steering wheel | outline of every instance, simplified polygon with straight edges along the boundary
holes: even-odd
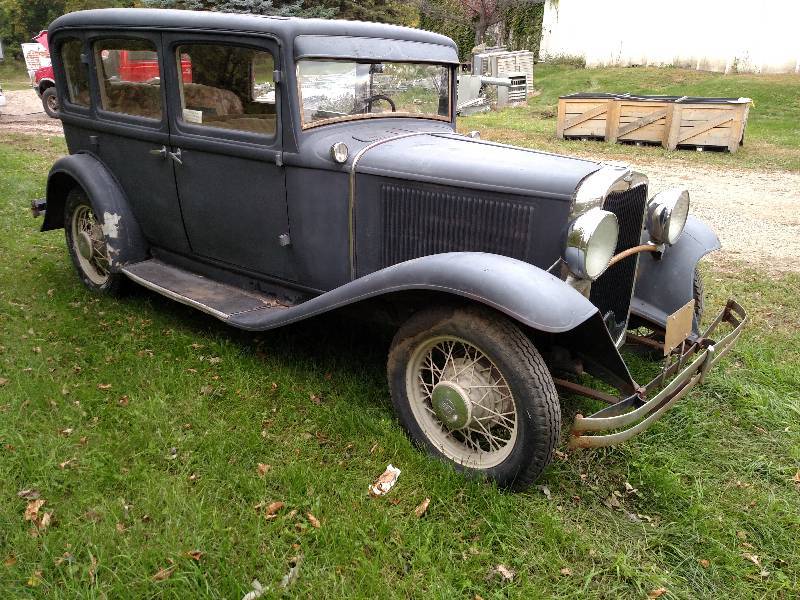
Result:
[[[396,112],[396,104],[390,97],[383,94],[376,94],[362,100],[361,101],[364,105],[361,111],[354,111],[355,115],[359,112],[364,113],[371,113],[372,104],[377,101],[382,100],[388,102],[391,108],[391,112]]]

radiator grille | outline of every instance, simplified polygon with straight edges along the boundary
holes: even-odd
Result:
[[[490,252],[529,261],[533,218],[533,206],[526,203],[457,194],[449,192],[426,190],[394,184],[385,184],[381,188],[383,243],[383,267],[418,257],[445,252],[462,251]]]
[[[597,306],[604,317],[611,311],[613,320],[607,319],[609,330],[615,339],[624,332],[627,323],[639,255],[635,254],[610,267],[591,287],[590,300]],[[647,199],[647,185],[640,185],[626,191],[610,193],[603,208],[615,214],[619,224],[619,236],[615,254],[632,247],[639,245]]]

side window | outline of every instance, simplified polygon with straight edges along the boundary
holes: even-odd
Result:
[[[256,133],[271,137],[275,136],[276,122],[275,86],[273,80],[274,58],[269,52],[234,46],[207,44],[194,44],[177,47],[176,58],[179,62],[182,109],[180,117],[184,122],[202,126]]]
[[[61,44],[60,48],[62,63],[64,68],[68,95],[67,99],[70,103],[81,106],[88,107],[90,103],[90,99],[88,69],[87,65],[83,64],[81,57],[83,50],[83,41],[73,38],[69,38]]]
[[[162,111],[161,78],[157,52],[153,43],[146,40],[116,39],[106,39],[95,42],[93,48],[100,92],[101,107],[108,111],[161,120]]]

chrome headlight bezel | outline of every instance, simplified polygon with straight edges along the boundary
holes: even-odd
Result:
[[[580,279],[596,280],[605,272],[617,246],[619,229],[617,218],[613,213],[597,208],[591,208],[572,221],[568,225],[562,253],[562,258],[574,276]]]
[[[688,190],[684,188],[671,188],[655,195],[648,201],[646,225],[651,241],[657,244],[675,245],[685,228],[690,208],[690,198]]]

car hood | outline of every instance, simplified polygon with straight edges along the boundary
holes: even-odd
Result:
[[[434,133],[416,132],[382,139],[365,148],[354,160],[357,173],[519,195],[570,201],[579,182],[585,177],[601,167],[599,162],[568,157],[474,139],[451,132]]]

